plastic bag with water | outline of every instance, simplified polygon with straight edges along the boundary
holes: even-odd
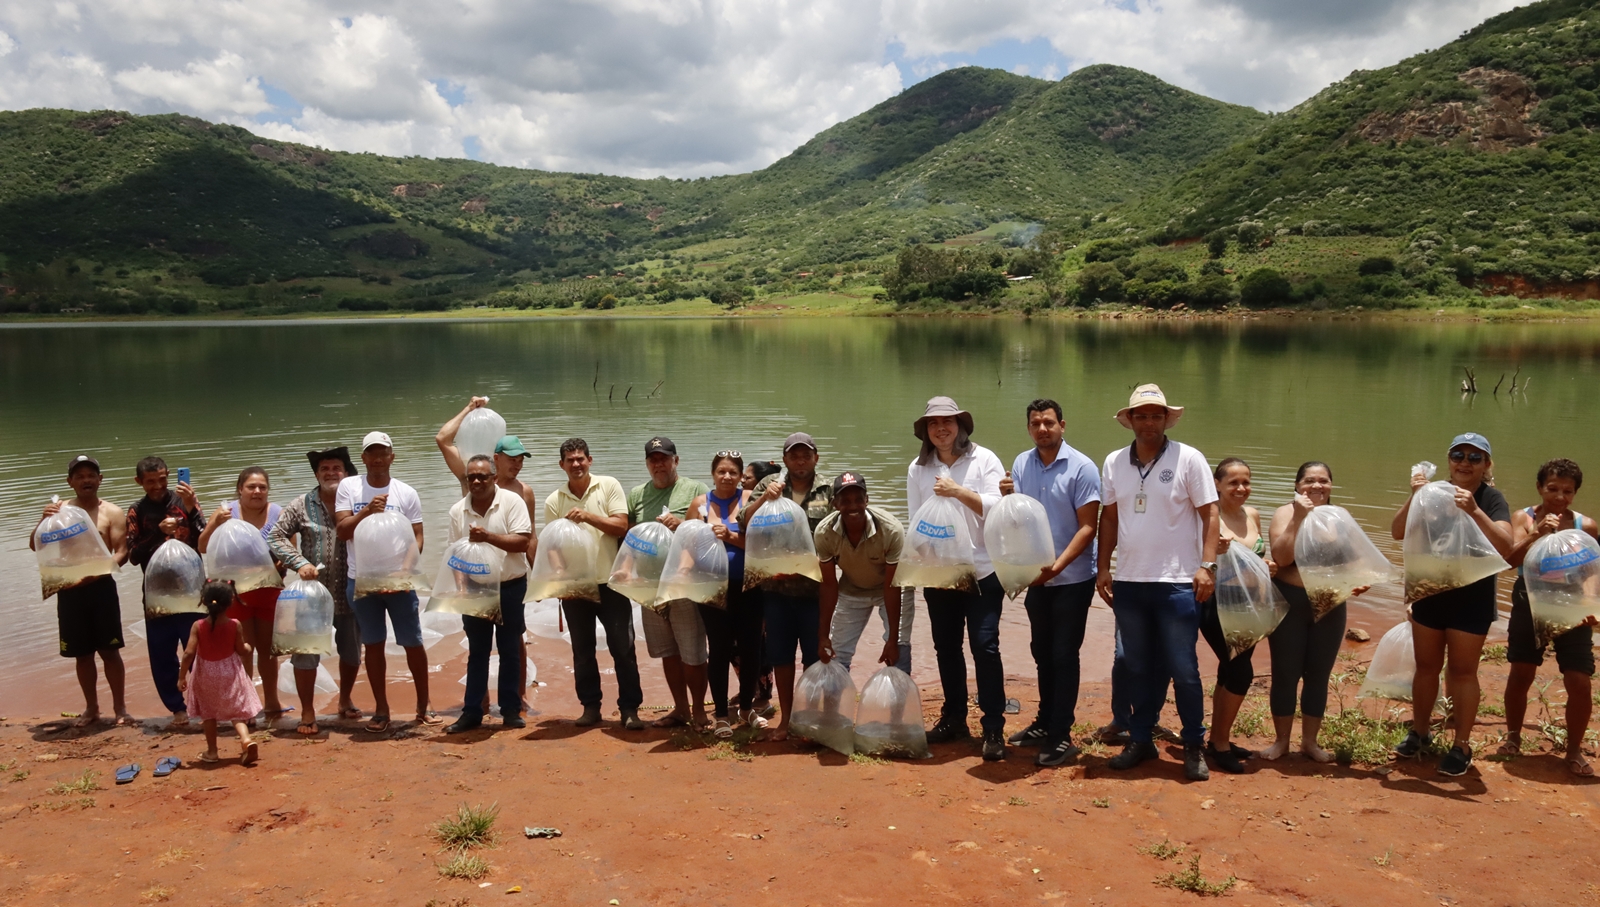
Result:
[[[268,546],[260,530],[242,519],[229,519],[221,524],[209,538],[203,558],[207,579],[233,581],[236,595],[262,588],[281,588],[284,582],[274,563]]]
[[[319,664],[315,671],[314,690],[314,696],[329,696],[338,692],[338,683],[325,666]],[[278,684],[278,689],[281,694],[292,697],[298,695],[294,670],[286,668],[279,671]]]
[[[1411,502],[1402,545],[1405,573],[1405,602],[1409,604],[1430,596],[1465,586],[1510,568],[1475,521],[1455,504],[1456,485],[1441,481],[1427,484],[1416,492]]]
[[[1412,627],[1408,620],[1388,630],[1381,639],[1357,698],[1383,698],[1410,702],[1412,696],[1412,685],[1416,669]]]
[[[909,675],[893,666],[886,666],[875,673],[862,690],[855,717],[853,737],[855,751],[866,754],[926,758],[931,758],[923,722],[919,688]]]
[[[1015,493],[1003,497],[985,517],[983,531],[986,548],[993,562],[996,575],[1006,593],[1013,596],[1025,589],[1038,577],[1040,572],[1054,563],[1057,553],[1046,511],[1040,502],[1026,495]]]
[[[537,601],[548,598],[599,601],[597,574],[597,547],[592,536],[584,527],[564,518],[549,523],[539,535],[536,554],[530,570],[525,601]]]
[[[761,505],[752,516],[745,531],[745,562],[743,588],[749,590],[770,579],[785,576],[803,576],[821,583],[821,569],[816,553],[813,535],[804,511],[796,502],[784,496]]]
[[[495,447],[501,438],[506,435],[507,425],[506,420],[493,410],[485,406],[471,411],[464,417],[455,437],[455,444],[463,462],[477,455],[492,456]]]
[[[62,589],[92,577],[114,574],[118,567],[100,534],[92,517],[83,509],[69,503],[61,506],[55,514],[43,520],[37,527],[34,538],[43,598],[48,598]]]
[[[652,521],[632,526],[621,541],[608,580],[608,586],[633,601],[643,604],[654,604],[662,573],[667,562],[668,551],[673,541],[673,532],[659,522]]]
[[[1540,645],[1546,644],[1562,633],[1580,625],[1590,616],[1600,617],[1600,543],[1580,528],[1557,531],[1539,539],[1532,545],[1524,562],[1523,573],[1537,640]]]
[[[857,691],[848,671],[837,660],[825,663],[818,660],[804,671],[798,683],[794,699],[795,712],[790,722],[790,732],[847,755],[855,751],[854,716],[857,710]]]
[[[272,638],[272,655],[277,656],[308,655],[326,656],[335,654],[333,636],[334,602],[331,592],[318,580],[302,580],[297,574],[289,574],[277,599]]]
[[[458,614],[497,621],[501,613],[500,576],[505,553],[486,542],[474,542],[462,537],[447,547],[427,604],[426,611]]]
[[[1261,558],[1237,540],[1232,540],[1219,554],[1214,596],[1220,624],[1230,659],[1249,649],[1276,629],[1288,611],[1288,603],[1272,581],[1268,566]]]
[[[206,580],[206,572],[201,556],[187,544],[175,539],[167,539],[152,555],[145,567],[143,582],[144,614],[151,617],[183,613],[206,613],[200,601],[201,591]]]
[[[427,578],[420,571],[420,555],[412,525],[405,516],[395,511],[385,511],[365,518],[357,525],[352,543],[356,563],[355,590],[357,597],[378,593],[424,591]]]
[[[1390,581],[1396,576],[1394,567],[1377,548],[1346,509],[1335,505],[1324,504],[1313,508],[1303,520],[1295,539],[1295,560],[1315,618],[1319,620],[1347,600],[1353,589]]]
[[[673,534],[667,553],[656,597],[649,605],[656,610],[663,610],[673,600],[686,600],[722,608],[726,607],[726,595],[729,578],[727,553],[724,543],[717,539],[710,524],[697,520],[684,520]]]
[[[956,498],[933,495],[911,517],[895,579],[896,585],[906,587],[953,589],[970,592],[976,590],[975,550],[968,529],[963,505]],[[948,469],[940,465],[939,477],[949,477]]]

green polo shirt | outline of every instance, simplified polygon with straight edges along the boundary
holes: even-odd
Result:
[[[836,511],[825,518],[815,530],[814,539],[819,561],[835,561],[839,570],[839,589],[846,594],[868,597],[882,596],[887,565],[897,564],[901,556],[904,540],[904,527],[891,513],[869,504],[866,510],[866,525],[859,545],[852,545],[843,524],[843,515]]]
[[[653,483],[648,481],[630,490],[626,498],[629,526],[656,520],[664,507],[672,514],[681,518],[686,517],[688,509],[694,498],[709,491],[707,486],[701,482],[680,477],[675,485],[665,489],[657,488]]]

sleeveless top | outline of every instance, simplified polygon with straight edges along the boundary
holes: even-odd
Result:
[[[732,498],[725,499],[719,497],[712,491],[708,490],[706,494],[708,511],[714,511],[717,518],[732,534],[738,534],[739,530],[736,509],[741,493],[737,491]],[[732,544],[726,544],[729,561],[729,589],[742,589],[745,552],[743,548]],[[713,514],[707,512],[708,519]]]
[[[1581,514],[1574,510],[1569,510],[1573,518],[1575,528],[1581,531],[1583,530],[1583,518]],[[1538,519],[1536,512],[1537,505],[1523,509],[1529,518],[1537,523]],[[1518,578],[1523,577],[1523,566],[1520,562],[1516,567]]]
[[[282,507],[275,503],[269,503],[265,522],[260,531],[263,539],[267,539],[271,530],[281,515]],[[237,499],[228,503],[231,516],[235,519],[241,519],[240,512],[240,504]]]
[[[196,631],[198,639],[198,657],[208,661],[218,661],[225,660],[235,653],[236,624],[225,616],[217,619],[215,626],[207,616],[195,622]]]

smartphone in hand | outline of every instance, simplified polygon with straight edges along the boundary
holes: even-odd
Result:
[[[191,480],[191,473],[189,467],[177,467],[177,482],[192,485]]]

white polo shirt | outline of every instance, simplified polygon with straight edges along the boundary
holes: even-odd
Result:
[[[1114,577],[1115,581],[1189,583],[1201,565],[1203,523],[1196,508],[1218,501],[1215,483],[1204,455],[1190,446],[1168,439],[1155,461],[1141,468],[1133,462],[1134,445],[1111,452],[1103,463],[1100,494],[1104,504],[1117,504],[1118,531]],[[1142,492],[1145,506],[1137,506]]]
[[[449,544],[466,537],[473,524],[481,525],[487,532],[494,534],[532,533],[532,523],[525,502],[519,494],[497,486],[495,496],[487,511],[481,515],[471,508],[470,495],[463,498],[450,508]],[[529,570],[525,550],[504,553],[500,580],[504,582],[525,576]]]

